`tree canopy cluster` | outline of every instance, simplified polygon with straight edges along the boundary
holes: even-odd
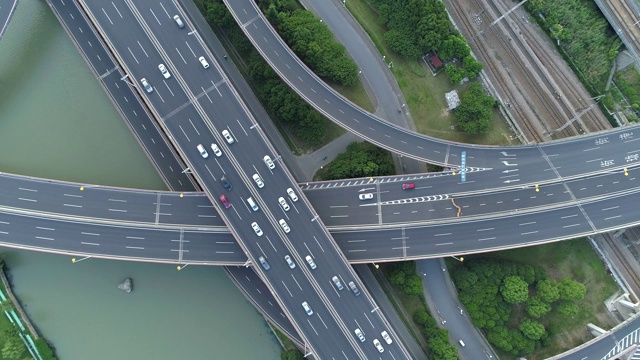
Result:
[[[483,258],[463,262],[451,272],[461,300],[474,324],[485,332],[489,341],[498,348],[515,356],[523,356],[533,352],[535,348],[548,345],[550,334],[543,324],[544,316],[549,314],[572,317],[580,310],[575,300],[582,300],[587,292],[584,285],[570,278],[564,278],[559,281],[549,278],[543,268],[499,260]],[[526,315],[516,316],[522,312],[512,311],[517,307],[524,308]]]
[[[252,80],[252,85],[262,104],[268,109],[269,113],[282,123],[291,133],[311,146],[320,144],[326,135],[325,121],[322,115],[316,111],[298,96],[288,85],[284,83],[258,53],[240,29],[224,4],[219,0],[205,0],[206,16],[209,23],[218,26],[223,29],[232,42],[236,50],[245,54],[248,73]]]
[[[367,142],[353,142],[347,146],[346,151],[340,154],[331,162],[318,172],[318,176],[324,180],[329,180],[390,175],[395,173],[393,161],[389,152]]]
[[[386,275],[389,282],[401,288],[405,294],[410,296],[422,294],[423,292],[422,278],[416,274],[416,266],[414,261],[407,261],[405,262],[400,262],[392,263],[386,266]]]
[[[482,86],[479,83],[475,82],[470,85],[468,89],[460,95],[460,105],[454,111],[458,126],[464,131],[471,135],[482,134],[487,133],[490,129],[492,114],[492,109],[496,104],[496,100],[485,92]]]
[[[561,1],[549,0],[534,0],[526,2],[525,7],[541,24],[543,29],[550,29],[550,34],[552,38],[560,40],[560,45],[567,53],[582,74],[590,84],[596,87],[598,91],[604,91],[612,61],[618,53],[621,43],[606,19],[599,10],[594,2],[589,0],[565,0]]]
[[[386,43],[392,50],[409,59],[417,59],[432,51],[436,51],[441,59],[446,62],[457,58],[462,62],[460,67],[453,65],[448,65],[446,69],[447,74],[453,83],[459,83],[464,77],[475,78],[482,69],[482,64],[475,59],[470,53],[470,48],[466,41],[452,25],[449,20],[444,4],[438,0],[372,0],[379,12],[380,20],[387,28],[384,38]]]
[[[320,77],[348,86],[355,85],[358,81],[357,75],[358,71],[357,67],[353,60],[346,54],[344,46],[335,40],[329,28],[309,11],[297,8],[298,6],[295,0],[260,0],[258,4],[268,19],[292,50]]]

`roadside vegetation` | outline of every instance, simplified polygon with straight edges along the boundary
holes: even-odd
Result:
[[[396,2],[385,0],[348,0],[345,5],[367,33],[380,53],[384,55],[404,95],[418,132],[442,139],[468,143],[499,145],[511,144],[510,130],[498,111],[489,107],[491,115],[487,133],[471,135],[462,130],[454,113],[448,110],[444,94],[455,89],[462,93],[468,88],[469,84],[457,84],[462,78],[456,77],[462,74],[474,77],[474,69],[479,72],[482,65],[472,58],[467,60],[469,75],[464,69],[463,61],[467,56],[469,48],[464,39],[452,27],[440,2],[425,1],[405,2]],[[432,45],[431,40],[421,40],[412,34],[407,39],[405,44],[397,34],[411,30],[411,26],[403,25],[401,20],[406,12],[412,12],[411,6],[418,6],[420,13],[435,11],[421,20],[411,14],[412,21],[417,21],[424,35],[430,36],[444,44],[438,46],[440,57],[453,59],[449,65],[459,70],[448,70],[454,73],[456,82],[452,83],[449,76],[441,72],[434,77],[421,57],[431,50],[424,50]],[[384,13],[377,8],[385,5]],[[394,31],[388,26],[394,26]]]
[[[202,0],[202,8],[207,20],[216,30],[220,28],[239,56],[238,63],[247,76],[254,91],[273,119],[292,150],[299,154],[309,152],[322,146],[344,133],[342,129],[316,111],[304,101],[286,84],[276,74],[253,47],[224,5],[220,0]],[[327,27],[307,11],[301,10],[298,4],[292,0],[260,2],[262,9],[294,51],[319,75],[343,95],[369,111],[373,110],[370,102],[357,78],[357,67],[345,53],[342,45],[336,42]]]
[[[324,180],[332,180],[354,178],[391,175],[395,173],[394,165],[391,153],[367,142],[353,142],[347,146],[346,151],[341,153],[332,161],[317,172],[313,179]]]
[[[616,57],[624,46],[612,27],[593,1],[587,0],[567,0],[563,1],[542,0],[526,3],[525,7],[539,25],[546,31],[556,44],[562,55],[579,78],[593,96],[605,95],[600,104],[613,125],[617,126],[610,116],[614,113],[620,118],[633,122],[637,122],[640,114],[640,103],[638,94],[640,94],[640,84],[638,71],[632,66],[615,73],[613,79],[613,86],[607,86],[610,73]]]
[[[0,360],[28,359],[32,358],[23,341],[20,336],[29,334],[34,341],[37,350],[43,360],[55,360],[56,358],[52,349],[44,338],[35,339],[34,334],[31,334],[28,329],[21,331],[19,327],[13,323],[3,314],[0,318]],[[7,296],[8,292],[4,285],[0,281],[0,289],[7,297],[7,301],[0,302],[0,311],[7,312],[15,311],[15,306]],[[4,264],[0,258],[0,271],[4,271]]]
[[[304,355],[289,338],[276,328],[272,326],[270,326],[273,331],[278,338],[283,348],[281,355],[281,360],[304,360]]]
[[[485,254],[466,256],[463,263],[453,260],[447,261],[461,301],[475,325],[481,329],[493,346],[501,351],[501,359],[516,359],[525,355],[529,359],[543,359],[567,350],[587,341],[592,338],[585,327],[590,321],[606,329],[614,325],[603,302],[617,291],[617,286],[607,274],[604,266],[587,241],[582,238],[545,245]]]
[[[597,92],[604,91],[612,64],[621,46],[621,42],[593,1],[589,0],[566,0],[560,1],[544,0],[525,2],[525,7],[532,16],[550,35],[552,39],[559,40],[559,47],[564,51],[587,85]]]

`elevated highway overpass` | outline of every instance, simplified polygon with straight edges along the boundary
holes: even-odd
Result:
[[[294,236],[307,240],[294,242],[290,241],[287,228],[279,229],[276,220],[282,210],[273,205],[278,187],[292,186],[291,176],[281,164],[264,170],[261,158],[266,153],[279,160],[248,111],[214,60],[210,69],[201,66],[196,59],[203,54],[208,60],[212,58],[197,36],[182,30],[182,22],[173,20],[171,14],[179,14],[189,24],[174,3],[117,1],[105,8],[101,2],[87,0],[79,2],[105,39],[126,74],[131,86],[144,95],[143,88],[148,92],[143,98],[211,200],[217,197],[224,185],[228,193],[232,188],[224,179],[234,184],[232,193],[246,198],[251,195],[261,207],[260,211],[242,215],[234,209],[224,211],[218,203],[214,204],[246,255],[256,264],[259,255],[271,260],[271,266],[256,266],[255,270],[266,283],[313,354],[319,357],[371,358],[378,351],[372,346],[359,343],[345,320],[363,324],[370,323],[373,328],[386,329],[395,337],[392,330],[346,262],[304,197],[297,203],[297,215],[290,214]],[[364,297],[341,296],[330,282],[331,274],[338,274],[345,282],[351,279],[363,290]],[[196,143],[207,145],[216,142],[224,154],[207,160],[195,151]],[[401,340],[396,337],[395,342],[387,347],[384,357],[408,357]],[[289,252],[300,266],[292,271],[282,262],[272,260]],[[311,254],[320,265],[314,272],[302,264],[304,254]],[[249,176],[258,172],[269,186],[260,192]],[[164,63],[173,75],[162,78],[155,68]],[[254,225],[255,235],[247,224],[247,218],[262,223],[262,231]],[[307,315],[299,308],[304,299],[314,310],[307,309]],[[155,88],[150,88],[141,78],[148,78]],[[256,240],[264,234],[265,241]],[[367,316],[373,306],[372,316]]]
[[[611,171],[611,170],[612,169],[608,170]],[[455,156],[455,155],[454,154],[454,156]]]

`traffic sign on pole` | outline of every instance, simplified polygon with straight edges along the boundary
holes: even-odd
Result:
[[[461,167],[460,171],[461,177],[461,181],[464,182],[466,181],[466,151],[462,151],[461,156]]]

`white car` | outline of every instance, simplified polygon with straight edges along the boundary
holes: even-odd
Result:
[[[159,63],[158,68],[164,77],[165,79],[169,79],[171,76],[170,72],[167,69],[164,64],[160,64]]]
[[[203,67],[205,69],[209,68],[209,64],[205,58],[206,57],[202,56],[198,59],[199,61]]]
[[[365,337],[362,332],[359,328],[356,328],[354,331],[356,335],[361,342],[364,342],[366,340]]]
[[[290,268],[293,269],[296,267],[295,263],[288,254],[284,258]]]
[[[259,188],[263,188],[264,186],[264,184],[261,178],[258,174],[254,174],[253,177],[253,179]]]
[[[308,316],[309,314],[309,316],[313,315],[313,312],[308,303],[306,301],[302,303],[302,305]]]
[[[332,279],[332,280],[334,284],[338,290],[343,290],[344,287],[340,281],[340,280],[337,276],[333,276]],[[363,339],[362,341],[364,341]]]
[[[202,144],[198,144],[197,147],[197,148],[199,152],[203,158],[208,158],[209,155],[208,154],[206,150]]]
[[[371,193],[362,193],[364,194],[360,194],[359,197],[360,200],[369,200],[373,198],[373,194]]]
[[[153,92],[153,88],[149,83],[146,78],[142,78],[140,81],[147,93],[149,93]]]
[[[281,226],[285,233],[289,233],[290,231],[290,229],[288,225],[284,219],[280,219],[279,222],[280,226]]]
[[[234,143],[234,139],[231,135],[229,131],[225,129],[221,132],[223,137],[224,137],[228,144],[230,144]]]
[[[222,153],[220,149],[217,144],[213,143],[211,144],[211,148],[215,155],[218,157],[222,156]]]
[[[286,201],[283,197],[280,197],[278,200],[279,203],[285,211],[289,211],[290,209],[290,207]]]
[[[309,265],[311,269],[316,269],[316,265],[311,256],[309,255],[308,254],[305,258],[305,259]]]
[[[384,331],[380,333],[382,334],[381,335],[387,344],[391,345],[393,341],[392,340],[387,332],[388,331]]]
[[[269,169],[273,169],[275,168],[275,164],[274,163],[270,157],[271,156],[265,155],[263,159],[265,163],[268,167]]]
[[[298,197],[296,193],[294,192],[292,188],[289,188],[286,190],[288,195],[290,199],[294,202],[298,201]]]
[[[380,353],[383,353],[384,351],[384,349],[378,339],[374,339],[373,342],[374,345]]]
[[[254,221],[251,225],[253,229],[256,234],[256,235],[261,236],[263,235],[263,233],[261,229],[257,223],[255,222]]]
[[[173,19],[179,27],[180,28],[184,28],[184,24],[179,15],[174,15]]]

